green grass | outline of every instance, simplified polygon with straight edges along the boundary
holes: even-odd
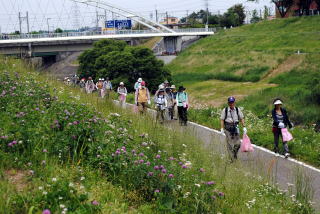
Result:
[[[0,111],[2,117],[0,135],[8,135],[9,139],[1,138],[0,151],[0,196],[4,199],[0,203],[0,211],[4,210],[8,213],[40,213],[45,207],[61,212],[59,196],[63,195],[63,203],[68,206],[70,212],[88,213],[178,213],[218,213],[313,213],[308,204],[302,196],[295,202],[285,195],[268,184],[264,178],[257,176],[257,172],[247,170],[240,162],[231,166],[221,154],[212,154],[213,149],[200,148],[198,140],[185,133],[174,132],[156,124],[148,117],[142,117],[117,108],[108,102],[101,100],[94,95],[87,95],[74,88],[68,87],[48,76],[40,76],[26,69],[26,66],[18,61],[1,62],[1,78],[7,79],[4,70],[9,71],[9,82],[17,82],[19,87],[12,89],[20,99],[10,96],[0,97],[1,104],[6,103],[7,108]],[[134,164],[123,155],[113,159],[111,153],[125,145],[130,150],[134,148],[144,152],[151,162],[156,162],[155,155],[160,154],[160,159],[177,177],[169,181],[164,177],[145,178],[145,173],[153,169]],[[193,166],[189,169],[183,170],[166,159],[171,156],[185,163],[189,160]],[[18,191],[19,184],[7,178],[22,173],[21,183],[26,185],[22,191]],[[10,148],[6,146],[13,139],[22,139],[22,143]],[[80,120],[80,126],[69,125],[69,121]],[[202,182],[210,180],[216,181],[213,186],[208,186]],[[90,205],[93,200],[100,201],[98,207]],[[152,193],[154,188],[158,188],[162,191],[158,194]],[[206,170],[203,174],[199,173],[200,166]],[[55,122],[57,119],[60,125],[51,127]],[[208,193],[217,198],[206,198]],[[219,191],[224,192],[224,196],[218,196]],[[146,142],[150,147],[141,146]],[[98,118],[91,118],[95,113]],[[110,114],[116,112],[121,115]],[[11,169],[15,173],[8,173]],[[21,114],[22,111],[28,114]]]
[[[213,36],[200,40],[181,53],[168,67],[172,72],[175,85],[183,85],[187,87],[191,100],[190,120],[215,128],[220,130],[219,119],[219,114],[210,115],[226,105],[227,96],[235,96],[239,106],[243,107],[249,114],[254,114],[256,119],[247,125],[253,128],[249,131],[254,143],[272,149],[273,145],[272,134],[270,130],[272,125],[270,118],[273,100],[278,97],[282,99],[292,121],[297,127],[293,132],[296,142],[304,143],[293,143],[289,145],[293,156],[316,166],[320,166],[319,147],[319,134],[313,131],[314,124],[320,122],[320,95],[320,78],[319,74],[320,62],[320,16],[315,17],[298,17],[265,21],[220,32]],[[256,128],[257,120],[261,120],[263,128]],[[296,54],[299,49],[300,55]]]

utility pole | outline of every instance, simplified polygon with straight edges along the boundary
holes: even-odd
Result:
[[[27,23],[27,33],[29,33],[29,19],[28,10],[26,13],[26,16],[22,17],[21,14],[21,13],[20,11],[18,15],[19,17],[19,25],[20,35],[22,32],[22,23],[25,19]]]
[[[166,21],[167,25],[169,24],[168,20],[169,22],[168,18],[169,20],[168,13],[167,11],[166,14]]]
[[[52,18],[47,18],[47,22],[48,32],[49,35],[50,31],[49,20]]]
[[[99,19],[98,11],[96,9],[96,33],[98,31]]]
[[[155,10],[156,16],[156,21],[158,24],[158,10],[157,9]]]
[[[187,13],[190,11],[186,10],[186,23],[188,23],[188,18],[189,14]]]
[[[208,10],[209,5],[208,0],[205,0],[206,12],[206,30],[208,27],[209,13],[209,8]]]

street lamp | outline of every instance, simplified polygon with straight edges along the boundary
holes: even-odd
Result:
[[[49,24],[49,20],[52,18],[47,18],[47,22],[48,30],[48,35],[50,31],[49,27],[50,29]]]

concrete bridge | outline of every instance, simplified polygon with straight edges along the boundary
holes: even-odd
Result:
[[[46,56],[57,55],[55,53],[83,51],[92,47],[92,44],[96,41],[103,39],[118,39],[127,41],[129,44],[134,45],[136,40],[144,38],[159,37],[164,37],[165,51],[170,54],[179,52],[181,51],[182,37],[187,36],[199,36],[201,37],[213,35],[216,29],[179,29],[174,32],[169,32],[167,33],[150,30],[137,31],[131,30],[118,31],[113,33],[93,32],[84,32],[78,33],[78,32],[55,34],[25,34],[14,36],[9,36],[3,37],[0,41],[0,54],[9,55],[17,55],[25,57]]]

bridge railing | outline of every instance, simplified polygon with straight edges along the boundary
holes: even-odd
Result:
[[[47,38],[68,37],[77,37],[86,36],[107,35],[114,35],[141,34],[155,34],[162,33],[154,30],[115,30],[113,31],[96,31],[74,32],[53,33],[31,34],[22,34],[16,35],[0,34],[0,40],[5,40],[26,39],[32,39]],[[215,28],[185,28],[183,29],[173,29],[175,32],[180,33],[194,33],[211,32],[215,32],[219,29]]]

